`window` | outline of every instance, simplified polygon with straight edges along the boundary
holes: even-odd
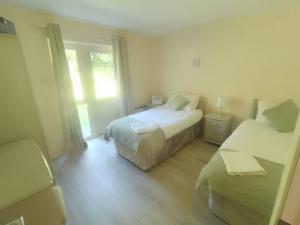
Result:
[[[113,57],[111,53],[105,53],[93,52],[89,55],[91,55],[91,59],[93,72],[94,83],[95,89],[95,95],[96,99],[99,99],[108,97],[112,97],[116,96],[116,86],[114,76]]]
[[[112,121],[119,114],[119,110],[117,102],[117,92],[114,71],[113,52],[113,48],[111,44],[95,44],[72,42],[65,41],[66,53],[73,87],[74,97],[77,103],[77,108],[83,135],[85,139],[91,138],[103,133],[107,124],[107,121]],[[104,101],[98,101],[102,99]]]
[[[67,59],[71,77],[73,88],[74,96],[76,101],[82,101],[83,99],[83,94],[82,87],[81,83],[80,76],[78,69],[77,57],[76,50],[72,49],[67,49],[66,52]]]
[[[82,88],[82,85],[80,75],[78,68],[78,64],[76,50],[72,49],[66,49],[66,54],[68,62],[73,89],[74,97],[77,102],[83,101],[84,99]],[[87,104],[77,104],[77,108],[80,122],[83,135],[84,138],[87,138],[91,136],[90,122],[89,119]]]
[[[91,136],[91,130],[89,117],[88,110],[88,105],[86,104],[79,104],[81,105],[77,105],[77,108],[80,122],[82,133],[84,138],[87,138]]]

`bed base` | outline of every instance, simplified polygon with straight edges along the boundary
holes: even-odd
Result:
[[[156,154],[155,159],[151,152],[146,148],[141,148],[136,152],[135,152],[116,140],[114,141],[116,149],[119,155],[120,155],[128,160],[144,171],[149,171],[158,164],[163,161],[169,158],[173,154],[191,142],[200,135],[200,122],[196,124],[179,133],[171,138],[167,140],[163,148]]]
[[[269,222],[269,218],[267,218],[263,215],[248,207],[242,205],[234,200],[223,195],[209,188],[209,208],[215,215],[223,220],[227,223],[231,225],[267,225]]]

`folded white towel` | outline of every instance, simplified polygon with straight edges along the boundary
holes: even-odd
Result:
[[[138,121],[131,124],[131,126],[132,130],[137,133],[139,134],[143,133],[147,133],[155,131],[155,130],[159,128],[158,127],[154,122],[150,121]]]
[[[259,176],[263,176],[267,174],[265,170],[264,170],[253,156],[244,152],[229,150],[224,149],[220,151],[220,154],[224,162],[228,174],[234,176],[250,175]]]

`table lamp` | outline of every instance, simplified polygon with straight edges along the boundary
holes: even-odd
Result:
[[[225,106],[225,97],[223,96],[219,96],[217,100],[216,107],[217,107],[219,111],[219,115],[223,115],[224,114],[223,110]]]

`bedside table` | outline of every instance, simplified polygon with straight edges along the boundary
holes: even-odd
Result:
[[[215,143],[216,144],[221,145],[230,134],[231,130],[232,122],[232,115],[230,114],[222,113],[224,114],[214,113],[208,113],[205,117],[204,138],[207,142]]]

